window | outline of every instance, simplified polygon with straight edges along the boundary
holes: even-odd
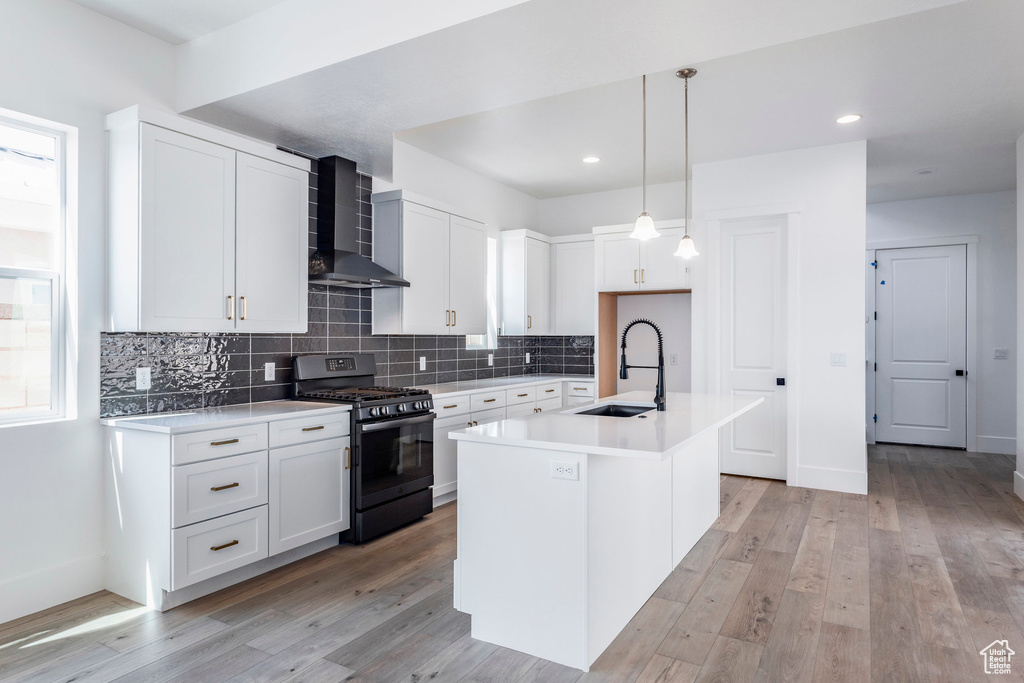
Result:
[[[34,421],[63,415],[62,314],[65,228],[64,159],[65,133],[0,114],[0,424]]]

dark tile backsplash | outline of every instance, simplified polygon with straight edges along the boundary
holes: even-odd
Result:
[[[305,334],[269,334],[101,333],[101,413],[103,417],[173,411],[290,398],[292,376],[291,358],[296,355],[336,352],[374,353],[377,363],[377,378],[380,383],[403,386],[544,373],[593,375],[593,336],[499,337],[496,350],[467,350],[463,336],[371,335],[371,295],[369,291],[310,284],[308,330]],[[371,177],[361,175],[358,190],[360,203],[360,254],[372,255]],[[135,368],[151,367],[151,388],[147,391],[135,391]],[[314,249],[316,204],[310,201],[310,250]],[[264,363],[276,363],[274,381],[264,381]],[[315,197],[316,165],[313,161],[310,198]],[[426,357],[426,371],[419,371],[419,357]],[[494,366],[488,366],[488,353],[494,353]],[[530,365],[525,364],[525,353],[532,355]]]

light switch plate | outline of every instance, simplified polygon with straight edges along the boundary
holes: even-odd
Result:
[[[525,354],[525,363],[528,364],[530,363],[530,353],[528,352],[526,353]]]
[[[838,367],[845,367],[847,363],[846,357],[846,353],[832,353],[830,362],[831,366]]]
[[[1008,359],[1008,349],[1004,348],[995,348],[994,351],[994,359]]]
[[[488,362],[488,366],[493,366],[494,362],[494,355],[493,353],[489,353],[487,358]]]
[[[426,358],[425,356],[421,356],[420,358],[419,356],[419,370],[421,371],[425,371],[426,369]]]
[[[269,362],[265,363],[264,372],[264,377],[265,381],[273,381],[275,378],[275,363]]]
[[[670,354],[669,360],[669,364],[673,366],[679,365],[678,364],[678,354]]]
[[[136,369],[136,390],[149,390],[151,387],[151,367],[140,367]]]

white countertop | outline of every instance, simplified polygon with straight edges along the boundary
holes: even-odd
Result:
[[[301,417],[347,413],[350,409],[349,405],[304,401],[281,400],[194,410],[184,412],[164,413],[102,419],[100,423],[112,427],[175,434]]]
[[[764,398],[752,398],[723,395],[669,393],[666,398],[666,412],[654,411],[651,392],[637,391],[606,398],[593,405],[563,409],[559,412],[548,412],[505,420],[451,432],[450,437],[456,440],[575,452],[660,460],[690,440],[713,429],[717,429],[763,402]],[[608,403],[650,405],[652,410],[640,416],[625,418],[572,414],[576,411],[587,410]]]
[[[427,389],[434,397],[443,395],[448,396],[478,392],[482,390],[528,385],[542,384],[555,381],[569,381],[594,382],[594,376],[578,375],[544,374],[534,374],[521,376],[485,379],[429,385],[417,385],[416,388]]]

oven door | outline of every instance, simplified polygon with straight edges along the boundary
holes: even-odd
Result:
[[[355,506],[357,510],[363,510],[429,487],[433,484],[433,422],[436,415],[431,414],[379,422],[359,423],[355,424],[355,463],[354,470]]]

